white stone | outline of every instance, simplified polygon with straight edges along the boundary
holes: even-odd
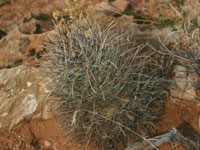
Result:
[[[2,114],[1,117],[4,117],[8,115],[8,113],[6,112]]]
[[[11,87],[10,90],[10,96],[13,96],[14,89]]]
[[[17,69],[16,74],[18,74],[22,71],[20,69]]]
[[[44,144],[46,147],[50,147],[52,145],[50,141],[45,140],[44,143]]]
[[[27,82],[27,87],[29,87],[33,84],[31,82]]]
[[[25,116],[28,115],[32,114],[37,110],[38,104],[37,100],[36,100],[34,95],[32,94],[28,95],[22,102],[22,106],[23,110]]]

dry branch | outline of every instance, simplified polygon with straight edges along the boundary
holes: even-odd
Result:
[[[164,134],[157,136],[148,139],[149,142],[145,141],[139,142],[134,144],[134,145],[129,146],[124,150],[152,150],[156,147],[158,147],[165,143],[170,142],[178,144],[182,146],[188,150],[199,150],[200,146],[200,145],[197,145],[195,141],[188,139],[190,138],[185,137],[175,128],[173,128],[173,129]],[[150,141],[152,144],[151,146],[149,143]],[[152,146],[153,145],[155,146]]]

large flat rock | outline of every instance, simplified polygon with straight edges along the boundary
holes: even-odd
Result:
[[[19,66],[14,68],[8,69],[4,69],[0,70],[0,127],[1,129],[5,128],[9,128],[10,129],[24,119],[29,120],[33,118],[43,118],[47,119],[51,116],[48,112],[49,108],[48,107],[49,104],[46,100],[48,91],[45,86],[47,82],[41,75],[43,74],[42,69],[29,66],[21,65]]]

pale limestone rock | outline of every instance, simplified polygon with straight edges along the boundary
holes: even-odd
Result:
[[[16,74],[20,74],[21,70],[19,69],[17,69]]]
[[[33,114],[36,110],[38,106],[38,104],[37,100],[36,100],[34,95],[32,94],[31,94],[26,97],[25,98],[22,102],[22,106],[24,114],[24,115],[28,115]]]
[[[187,73],[187,71],[185,67],[180,65],[176,65],[174,68],[174,72],[175,76],[174,78],[175,82],[172,85],[170,89],[170,96],[172,100],[177,101],[185,99],[190,100],[195,100],[197,96],[194,86],[192,84],[193,81],[197,81],[198,79],[198,78],[197,74],[193,73]]]
[[[19,66],[14,68],[8,69],[1,69],[0,72],[0,118],[1,128],[8,128],[10,129],[25,118],[27,119],[38,118],[47,119],[52,117],[50,110],[49,106],[50,108],[48,93],[46,93],[47,90],[50,91],[50,89],[48,89],[48,85],[46,83],[45,78],[42,77],[43,73],[42,69],[28,66],[21,65]]]

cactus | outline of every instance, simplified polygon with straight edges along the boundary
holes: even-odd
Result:
[[[107,23],[100,22],[97,20],[91,20],[87,18],[74,21],[73,24],[66,24],[61,27],[57,27],[57,34],[51,38],[51,43],[46,47],[47,51],[47,60],[45,67],[51,76],[57,107],[57,114],[62,127],[71,129],[69,133],[74,137],[79,137],[86,148],[90,144],[95,144],[103,149],[120,149],[119,142],[123,143],[121,148],[127,147],[127,142],[130,137],[137,139],[137,135],[142,132],[147,133],[153,128],[158,116],[162,111],[156,105],[161,100],[165,100],[169,91],[169,83],[168,79],[172,80],[173,75],[172,71],[174,56],[168,50],[158,51],[144,44],[137,44],[137,38],[132,30],[131,26],[125,27],[117,20]],[[176,58],[176,62],[180,58]],[[167,63],[169,59],[170,63]]]

